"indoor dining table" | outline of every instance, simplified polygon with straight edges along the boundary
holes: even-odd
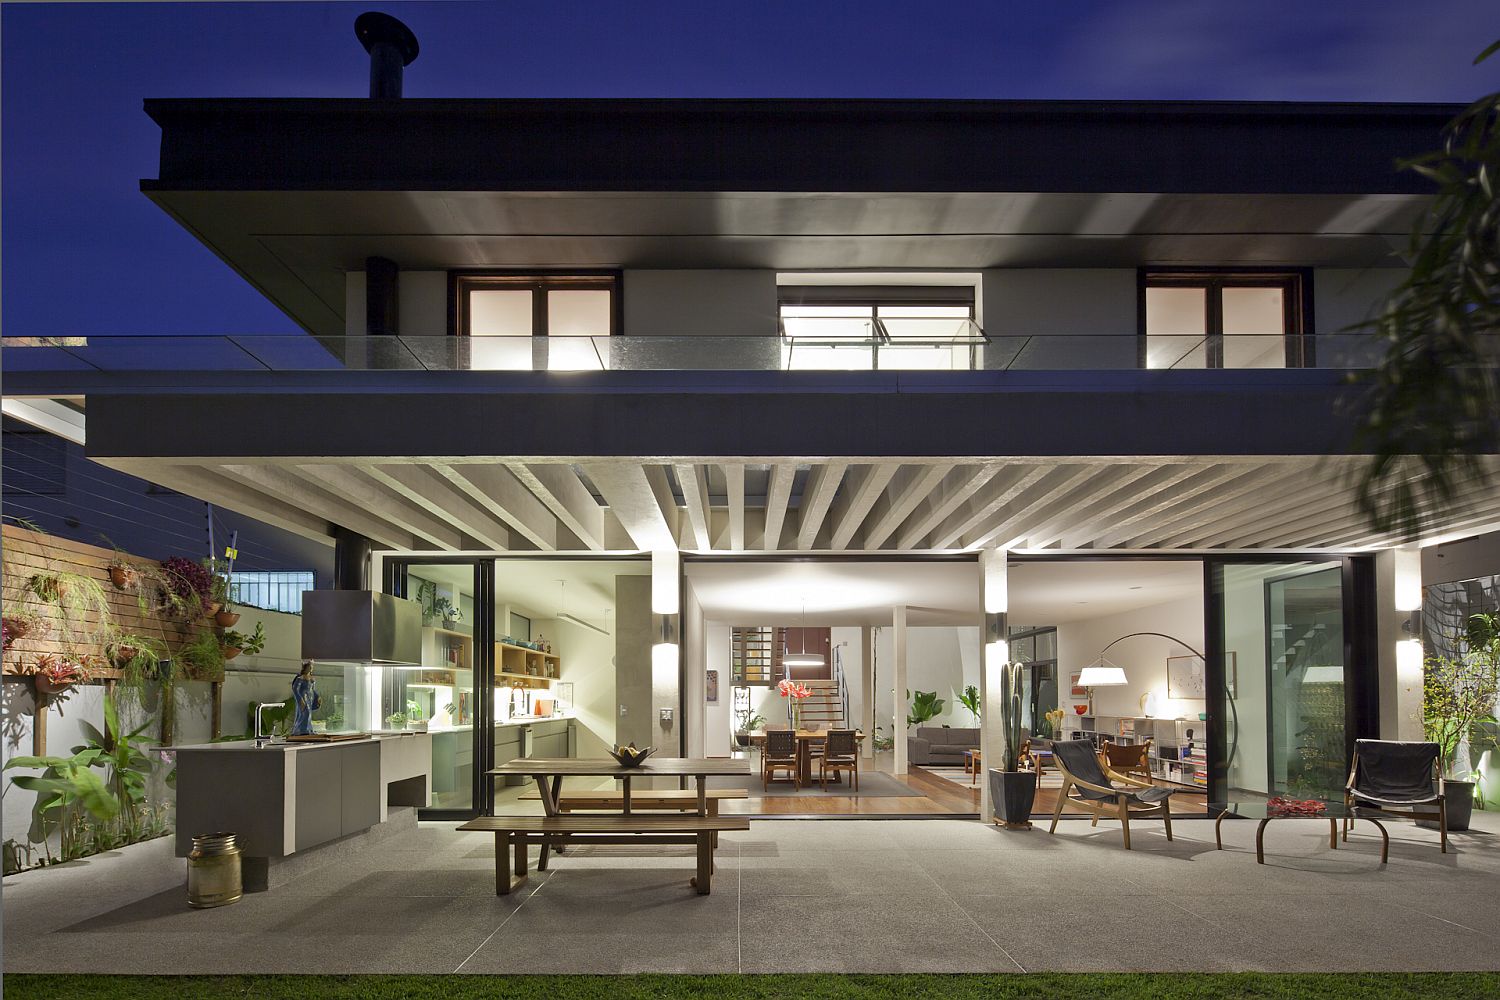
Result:
[[[826,742],[829,730],[806,730],[800,729],[795,732],[797,752],[799,782],[804,786],[808,786],[815,780],[812,773],[812,747]],[[864,739],[864,733],[856,731],[855,736],[857,745]],[[839,780],[836,774],[835,781]]]

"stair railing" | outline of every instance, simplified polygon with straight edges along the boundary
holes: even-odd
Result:
[[[841,647],[836,645],[833,650],[833,661],[834,677],[837,683],[838,694],[841,710],[841,723],[846,728],[850,728],[849,695],[846,677],[842,662]]]

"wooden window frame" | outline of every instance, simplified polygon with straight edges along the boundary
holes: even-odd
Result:
[[[532,337],[548,336],[547,292],[554,290],[605,290],[611,292],[609,336],[619,336],[622,328],[622,289],[621,272],[574,270],[562,272],[466,270],[449,272],[448,335],[470,336],[469,293],[475,290],[528,290],[533,292]]]
[[[1148,346],[1146,292],[1148,288],[1205,288],[1206,367],[1223,369],[1223,336],[1222,291],[1226,288],[1256,288],[1277,287],[1283,289],[1285,365],[1287,369],[1315,367],[1312,280],[1312,270],[1308,268],[1139,268],[1138,273],[1138,367],[1146,368]]]

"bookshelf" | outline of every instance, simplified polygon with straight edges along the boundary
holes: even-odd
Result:
[[[556,655],[505,642],[495,642],[496,686],[543,688],[551,687],[551,681],[560,678],[560,658]]]
[[[1136,745],[1148,739],[1152,741],[1150,765],[1153,776],[1164,781],[1206,790],[1208,782],[1207,745],[1207,722],[1195,719],[1169,719],[1138,717],[1096,716],[1085,715],[1066,720],[1075,726],[1065,726],[1064,734],[1069,739],[1088,739],[1097,749],[1106,739],[1118,745]]]

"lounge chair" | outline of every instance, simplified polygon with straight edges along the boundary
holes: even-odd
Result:
[[[1119,819],[1122,824],[1124,847],[1131,849],[1129,820],[1132,813],[1138,816],[1160,816],[1163,820],[1166,838],[1171,842],[1170,797],[1173,791],[1103,768],[1092,744],[1085,740],[1056,740],[1052,746],[1054,762],[1063,777],[1049,833],[1054,833],[1065,802],[1094,813],[1093,826],[1100,817]],[[1068,792],[1077,790],[1077,797],[1070,797]],[[1114,782],[1119,782],[1127,787],[1116,787]]]
[[[1439,745],[1431,742],[1407,742],[1358,739],[1344,798],[1350,813],[1344,820],[1343,838],[1346,842],[1354,818],[1382,816],[1434,821],[1439,825],[1441,853],[1447,853],[1446,812]]]

